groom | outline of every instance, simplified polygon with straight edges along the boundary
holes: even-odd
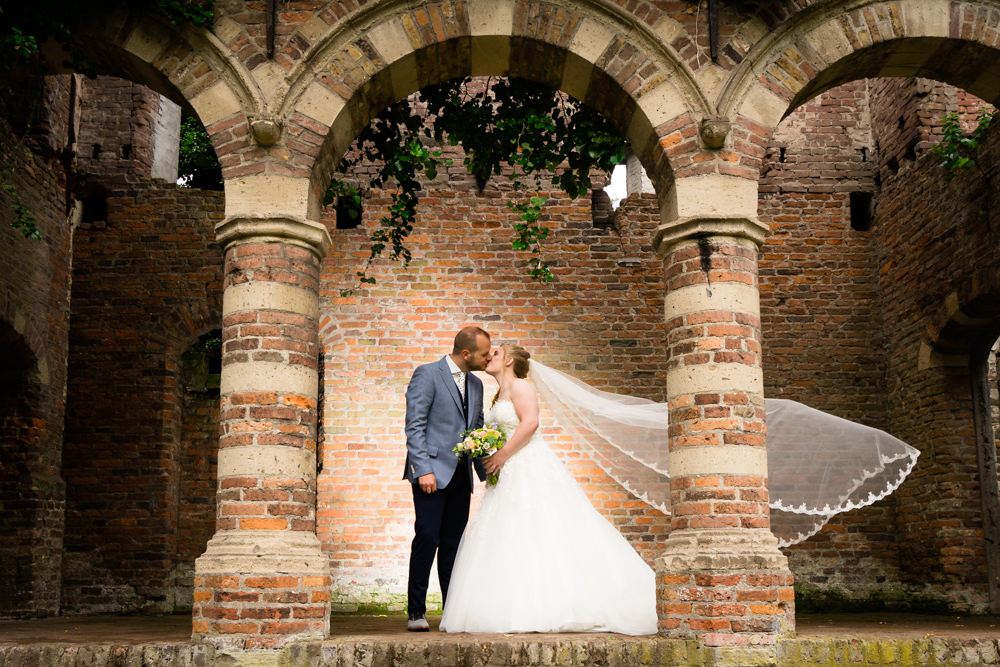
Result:
[[[452,352],[438,361],[420,366],[414,372],[407,389],[405,427],[407,454],[403,479],[411,481],[415,511],[415,536],[411,546],[408,591],[408,631],[429,631],[425,617],[427,592],[431,567],[436,551],[442,600],[446,598],[452,570],[460,541],[468,520],[473,481],[473,464],[481,480],[486,478],[479,460],[473,462],[466,455],[456,456],[452,449],[461,439],[461,432],[483,426],[483,384],[471,371],[483,371],[490,358],[491,341],[488,333],[479,327],[465,327],[456,335]]]

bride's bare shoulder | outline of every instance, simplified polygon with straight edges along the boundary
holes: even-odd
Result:
[[[517,397],[523,396],[527,397],[531,397],[535,396],[535,390],[531,383],[524,379],[517,378],[511,385],[509,391],[512,396]]]

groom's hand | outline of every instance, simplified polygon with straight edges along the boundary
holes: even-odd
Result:
[[[429,473],[418,477],[418,483],[422,491],[428,494],[436,492],[437,488],[436,479],[433,473]]]

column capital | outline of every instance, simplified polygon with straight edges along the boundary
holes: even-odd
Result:
[[[246,215],[228,216],[215,227],[217,241],[226,249],[235,245],[251,243],[280,243],[298,246],[310,250],[321,259],[325,256],[331,244],[331,238],[326,226],[318,222],[294,216],[278,216],[256,217]]]
[[[769,226],[755,217],[732,216],[700,217],[691,217],[677,218],[659,226],[653,240],[653,245],[662,257],[670,252],[672,248],[680,243],[710,237],[729,237],[745,239],[751,241],[759,248],[763,243],[769,230]]]

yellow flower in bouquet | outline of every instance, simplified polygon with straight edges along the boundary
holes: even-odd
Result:
[[[503,447],[507,440],[507,435],[503,427],[496,423],[491,423],[481,428],[470,430],[461,434],[462,440],[453,449],[456,455],[467,454],[474,458],[488,457],[495,453]],[[498,474],[488,473],[487,484],[492,486],[498,482]]]

